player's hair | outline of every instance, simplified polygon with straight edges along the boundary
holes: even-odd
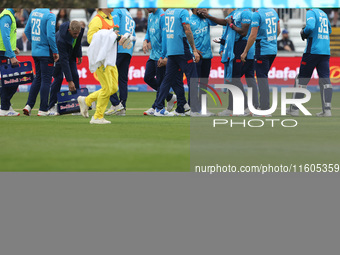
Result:
[[[70,26],[69,27],[71,31],[80,31],[81,29],[81,25],[79,21],[74,20],[70,22]]]

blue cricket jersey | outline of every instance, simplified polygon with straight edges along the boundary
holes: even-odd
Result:
[[[306,26],[303,32],[308,35],[307,44],[305,51],[305,53],[317,54],[322,55],[330,55],[330,38],[329,36],[332,32],[331,26],[326,13],[319,9],[312,9],[307,11],[306,16]]]
[[[212,54],[210,36],[210,26],[216,26],[217,24],[213,22],[208,19],[203,19],[194,14],[192,14],[190,18],[190,25],[194,38],[196,49],[202,52],[202,58],[205,59],[212,59],[213,55]]]
[[[241,8],[237,9],[229,15],[228,16],[227,18],[233,16],[234,21],[234,25],[240,28],[242,27],[242,24],[249,24],[249,27],[247,36],[243,37],[242,38],[241,40],[247,40],[250,34],[251,30],[252,16],[253,14],[249,9],[245,8]],[[253,45],[250,49],[247,55],[247,59],[254,59],[255,51],[255,45]],[[241,35],[237,33],[236,36],[235,41],[236,41],[240,40]]]
[[[185,51],[190,51],[185,32],[182,24],[189,24],[189,12],[185,9],[168,9],[165,13],[166,36],[167,48],[167,56],[176,55],[184,55]]]
[[[51,56],[51,52],[54,53],[58,53],[56,42],[55,32],[56,16],[52,13],[51,13],[49,9],[44,8],[42,9],[36,9],[32,11],[27,22],[24,32],[28,39],[32,44],[32,56],[36,57],[47,56]]]
[[[148,23],[146,35],[144,40],[146,40],[151,43],[151,47],[152,47],[150,55],[150,59],[154,60],[158,60],[160,58],[164,58],[166,52],[163,52],[162,45],[163,40],[162,40],[164,35],[163,30],[165,27],[165,15],[164,11],[160,8],[158,9],[157,9],[155,13],[150,13],[148,19]],[[165,41],[165,36],[164,39]]]
[[[277,31],[279,23],[279,19],[278,15],[274,9],[260,8],[253,14],[252,19],[251,27],[258,27],[258,34],[257,34],[255,50],[257,55],[277,55]]]
[[[125,8],[117,8],[111,13],[115,25],[119,25],[119,32],[122,36],[126,33],[131,33],[134,37],[135,35],[135,22],[132,17],[129,11]],[[132,56],[134,45],[135,47],[135,42],[133,42],[133,47],[130,49],[124,49],[122,45],[118,45],[118,53],[127,53],[131,55]]]
[[[16,56],[12,49],[11,43],[10,40],[10,36],[12,21],[11,17],[9,15],[5,15],[1,18],[0,19],[0,30],[2,37],[4,46],[5,46],[6,51],[0,51],[0,56],[4,56],[10,58],[12,58]],[[14,10],[12,8],[8,8],[8,9],[13,15],[14,17],[15,13]]]
[[[243,27],[242,26],[242,22],[244,24],[248,24],[250,25],[252,21],[252,12],[248,9],[244,8],[240,8],[235,10],[232,15],[230,15],[226,18],[233,16],[234,21],[234,25],[239,28]],[[236,37],[236,41],[240,40],[241,36],[241,35],[237,33]],[[248,39],[248,35],[244,37],[243,36],[242,40],[246,40]]]

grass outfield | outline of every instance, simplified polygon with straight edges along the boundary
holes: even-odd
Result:
[[[155,98],[155,93],[129,93],[128,104],[130,109],[125,117],[119,116],[108,116],[107,119],[112,121],[112,125],[89,125],[90,119],[86,119],[81,116],[66,115],[53,117],[38,117],[36,106],[32,112],[32,116],[28,117],[22,114],[18,117],[0,117],[0,171],[7,171],[189,171],[189,148],[190,118],[158,118],[151,116],[142,116],[143,110],[148,109]],[[12,103],[15,109],[21,109],[25,105],[28,95],[27,93],[17,93],[13,98]],[[90,115],[94,113],[94,111],[90,111]]]
[[[169,171],[173,172],[190,171],[190,117],[159,118],[142,115],[143,110],[148,109],[155,97],[154,93],[135,93],[129,93],[127,117],[111,116],[106,118],[112,121],[112,125],[89,125],[89,119],[78,116],[37,117],[37,109],[33,110],[32,116],[0,117],[0,171]],[[249,157],[242,157],[243,162],[261,156],[270,156],[272,162],[282,163],[282,152],[289,151],[292,145],[290,138],[285,140],[285,136],[291,136],[295,143],[305,147],[304,161],[313,160],[315,156],[324,153],[324,159],[336,161],[339,150],[340,110],[340,93],[333,93],[333,118],[299,117],[299,128],[291,129],[285,131],[281,128],[272,128],[267,126],[260,130],[240,127],[233,130],[229,140],[228,148],[242,149],[242,154]],[[12,100],[14,108],[21,111],[28,97],[28,93],[17,93]],[[320,110],[320,93],[312,93],[312,100],[305,106],[314,114]],[[229,150],[234,152],[235,163],[241,160],[237,155],[239,151]],[[267,149],[264,153],[260,153],[258,149],[260,145]],[[240,144],[240,137],[252,137],[252,139],[244,139]],[[273,141],[279,141],[279,145]]]

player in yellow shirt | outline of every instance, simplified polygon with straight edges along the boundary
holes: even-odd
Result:
[[[118,91],[118,72],[116,66],[107,66],[101,65],[95,72],[97,76],[102,88],[86,97],[78,96],[78,100],[82,115],[85,117],[89,117],[88,112],[88,108],[93,102],[97,101],[96,107],[96,111],[90,122],[92,124],[108,124],[112,123],[104,118],[104,113],[109,101],[110,96]],[[105,29],[109,30],[114,28],[114,24],[113,19],[110,13],[114,10],[111,8],[107,8],[105,9],[99,9],[97,14],[92,20],[89,25],[89,29],[87,35],[87,40],[90,45],[94,34],[100,30]]]

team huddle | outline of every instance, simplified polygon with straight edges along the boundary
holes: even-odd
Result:
[[[278,15],[274,9],[259,8],[255,13],[248,9],[233,9],[224,20],[210,15],[207,9],[192,9],[192,16],[187,9],[167,9],[147,8],[149,12],[147,30],[143,44],[144,53],[151,51],[146,66],[144,81],[157,92],[155,101],[150,103],[151,107],[143,115],[166,116],[202,116],[200,98],[208,87],[212,56],[210,32],[210,26],[223,25],[222,37],[213,41],[220,44],[221,61],[224,65],[224,81],[239,88],[242,92],[245,100],[243,116],[253,115],[248,107],[247,98],[241,79],[245,75],[247,85],[252,91],[250,101],[256,109],[266,110],[270,109],[270,97],[268,79],[268,74],[277,54],[277,39],[281,31]],[[128,93],[128,72],[135,41],[135,23],[130,14],[126,9],[99,9],[97,15],[90,21],[87,37],[89,43],[88,58],[91,72],[95,72],[102,88],[86,97],[78,97],[80,112],[85,117],[89,117],[88,109],[96,101],[96,111],[90,122],[92,124],[110,124],[103,116],[112,114],[124,116],[126,112]],[[29,116],[39,93],[41,98],[38,116],[58,115],[56,107],[57,97],[64,75],[68,83],[70,92],[80,88],[76,65],[82,62],[81,40],[84,30],[78,21],[65,22],[55,34],[55,16],[47,9],[36,9],[31,13],[25,29],[26,36],[32,43],[32,53],[36,70],[36,76],[32,83],[27,102],[23,110],[24,114]],[[300,71],[295,81],[295,88],[306,88],[315,68],[318,72],[322,106],[322,111],[316,116],[331,117],[332,86],[330,80],[329,62],[330,58],[330,39],[331,27],[327,16],[321,9],[308,9],[306,16],[306,25],[301,31],[302,40],[307,39],[307,45],[301,61]],[[16,28],[12,18],[16,9],[5,9],[0,16],[0,63],[18,64],[16,57]],[[0,116],[18,116],[11,106],[10,101],[18,87],[13,86],[1,89],[1,107]],[[233,116],[233,95],[229,92],[228,108],[217,114],[221,116]],[[299,116],[299,110],[294,104],[286,112],[293,116]],[[186,77],[189,89],[189,95],[186,99],[183,83],[183,73]],[[294,93],[294,98],[304,98],[304,93]],[[208,112],[204,116],[210,116],[214,113]],[[111,106],[106,110],[110,100]],[[170,93],[171,87],[174,93]]]

